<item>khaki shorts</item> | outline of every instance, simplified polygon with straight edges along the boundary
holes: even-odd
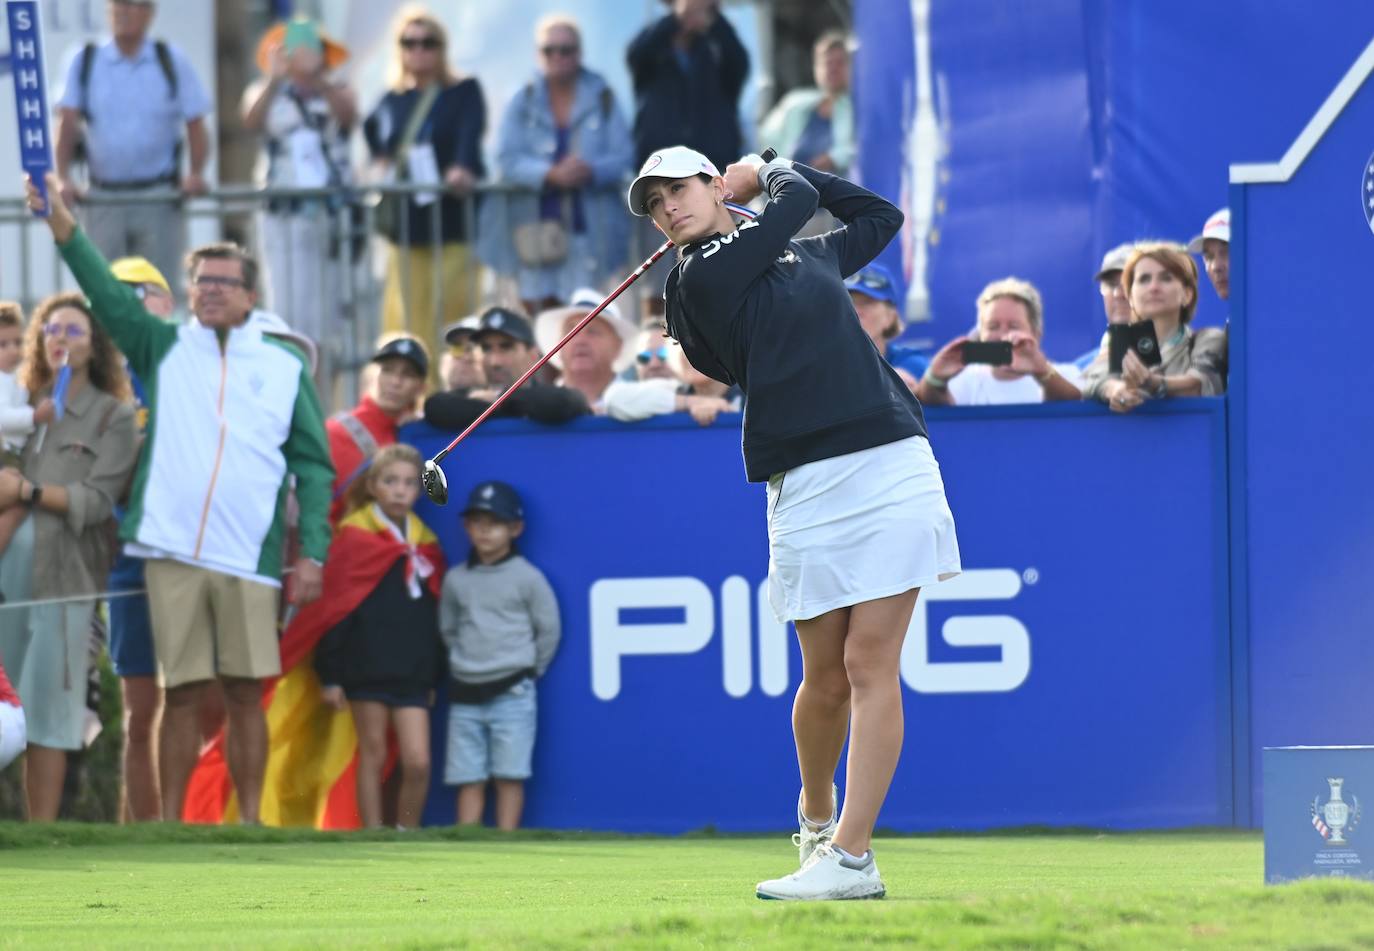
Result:
[[[159,680],[166,688],[224,677],[256,680],[276,676],[281,673],[277,623],[279,589],[273,586],[168,559],[155,559],[146,562],[146,582]]]

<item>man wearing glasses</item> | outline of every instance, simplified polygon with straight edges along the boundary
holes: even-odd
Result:
[[[292,475],[300,510],[301,557],[294,566],[294,591],[297,604],[318,598],[329,540],[327,517],[334,474],[319,403],[303,354],[246,322],[256,302],[257,262],[231,242],[202,246],[189,255],[188,274],[191,320],[178,326],[150,314],[131,285],[121,282],[76,223],[50,175],[48,209],[31,181],[26,190],[30,210],[44,213],[66,263],[91,302],[98,322],[107,330],[145,386],[148,408],[147,437],[120,532],[129,554],[144,558],[158,675],[166,691],[158,755],[163,820],[180,820],[187,781],[201,746],[197,711],[214,680],[220,682],[228,713],[228,753],[241,822],[257,824],[268,741],[261,703],[261,680],[281,673],[276,628],[285,520],[284,499]]]

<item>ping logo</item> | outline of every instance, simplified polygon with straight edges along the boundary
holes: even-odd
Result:
[[[757,685],[767,697],[783,696],[790,687],[789,653],[792,636],[786,625],[776,623],[768,603],[766,581],[753,588],[744,577],[733,576],[723,581],[718,598],[705,583],[694,577],[619,578],[598,580],[589,590],[591,691],[600,700],[611,701],[621,693],[624,658],[696,654],[706,648],[717,634],[717,600],[719,606],[723,690],[732,698],[745,697],[755,685],[754,646],[757,642]],[[1022,587],[1021,575],[1010,569],[967,570],[955,579],[923,589],[909,628],[900,661],[901,678],[912,691],[930,694],[1012,692],[1028,679],[1030,669],[1030,639],[1027,627],[1010,615],[951,616],[943,625],[939,635],[952,647],[1000,647],[1000,660],[930,662],[927,601],[1001,601],[1014,599]],[[625,612],[672,612],[673,620],[636,623],[625,619]]]

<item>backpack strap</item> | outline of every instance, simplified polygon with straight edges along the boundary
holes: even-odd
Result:
[[[168,98],[172,100],[177,99],[179,92],[179,83],[174,61],[168,44],[160,39],[154,42],[154,52],[168,85]]]
[[[89,87],[96,46],[93,42],[88,42],[82,49],[78,83],[81,116],[88,124],[91,120],[89,109]]]

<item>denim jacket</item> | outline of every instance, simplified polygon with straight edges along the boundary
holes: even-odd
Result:
[[[578,79],[570,121],[572,133],[570,152],[583,158],[593,169],[592,183],[580,189],[586,221],[586,235],[598,262],[597,282],[623,265],[629,240],[629,220],[622,194],[624,180],[631,167],[632,141],[628,126],[608,84],[597,74],[583,68]],[[504,110],[498,134],[498,164],[501,183],[529,190],[494,196],[483,205],[479,247],[483,261],[501,274],[512,274],[519,264],[512,238],[515,227],[539,220],[539,199],[545,175],[554,163],[556,129],[544,78],[538,74],[516,92]]]

